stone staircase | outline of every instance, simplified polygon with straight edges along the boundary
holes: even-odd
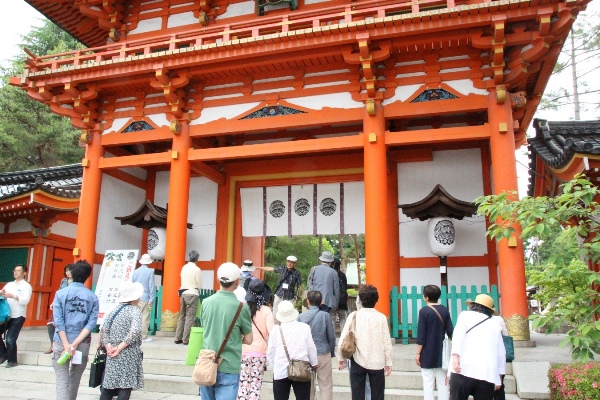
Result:
[[[154,336],[152,342],[143,343],[144,359],[145,387],[141,390],[135,392],[131,399],[185,399],[198,398],[198,388],[191,379],[193,367],[184,365],[187,350],[186,346],[174,344],[171,336]],[[41,399],[48,400],[55,399],[55,376],[51,361],[51,355],[42,354],[49,344],[44,330],[26,330],[21,333],[18,343],[19,352],[18,359],[20,366],[10,369],[0,367],[0,393],[8,393],[7,390],[12,390],[13,395],[9,397],[0,394],[0,398],[29,399]],[[419,400],[423,399],[422,382],[419,368],[414,363],[414,354],[416,345],[394,345],[394,370],[391,376],[386,378],[386,400]],[[336,367],[333,371],[334,392],[336,400],[351,400],[348,370],[338,371]],[[98,398],[98,389],[87,388],[88,376],[87,370],[82,379],[79,399]],[[516,386],[510,366],[505,380],[507,399],[517,400]],[[261,399],[272,399],[272,370],[265,372]],[[42,388],[38,397],[31,395],[20,397],[20,392]],[[91,351],[95,352],[98,341],[98,335],[94,334]],[[337,361],[333,360],[333,365],[337,366]]]

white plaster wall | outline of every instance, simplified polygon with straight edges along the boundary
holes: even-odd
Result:
[[[125,128],[125,124],[132,118],[128,117],[125,117],[127,118],[117,118],[113,120],[112,126],[104,130],[103,133],[104,134],[112,132],[117,132]]]
[[[480,89],[476,88],[471,80],[467,79],[459,80],[445,81],[443,82],[458,92],[464,95],[475,94],[484,95],[488,96],[488,91],[484,89]]]
[[[170,123],[167,119],[165,114],[153,114],[147,116],[153,123],[159,127],[165,126],[169,126],[171,124]]]
[[[304,3],[306,5],[320,3],[328,2],[331,0],[305,0]]]
[[[363,107],[364,103],[353,100],[350,93],[334,93],[330,94],[309,96],[286,99],[288,103],[314,110],[320,110],[326,107],[330,107],[348,109]]]
[[[125,216],[131,214],[137,210],[143,202],[145,198],[145,191],[129,184],[107,175],[103,175],[102,182],[95,252],[103,255],[107,249],[140,249],[143,230],[129,225],[121,225],[120,221],[114,218],[118,216]]]
[[[160,30],[162,26],[162,18],[158,17],[159,18],[155,18],[144,20],[139,21],[137,27],[129,32],[130,35]]]
[[[31,223],[27,219],[23,218],[18,220],[14,222],[9,225],[9,233],[30,232],[32,228]]]
[[[77,232],[77,224],[70,223],[62,221],[58,221],[51,225],[51,233],[62,236],[75,239]]]
[[[453,196],[464,201],[472,201],[477,197],[483,195],[483,182],[480,149],[465,149],[433,152],[433,161],[426,162],[398,163],[398,194],[399,204],[412,203],[422,199],[432,191],[436,184],[440,184]],[[487,244],[485,238],[485,221],[483,217],[464,218],[462,221],[454,220],[456,235],[456,250],[451,256],[475,256],[487,254]],[[431,257],[436,256],[430,252],[427,240],[427,221],[412,220],[404,215],[400,210],[399,216],[400,222],[400,255],[406,257]]]
[[[478,289],[483,285],[489,286],[489,274],[487,266],[482,266],[480,267],[448,267],[447,277],[449,286],[456,286],[458,291],[460,291],[460,286],[465,285],[469,290],[472,285],[476,285]]]
[[[419,84],[414,84],[416,85],[397,86],[395,89],[394,95],[388,99],[384,100],[382,104],[385,105],[393,103],[397,101],[404,102],[411,96],[423,85]]]
[[[411,286],[416,286],[418,291],[423,286],[430,284],[441,286],[441,280],[440,271],[439,267],[437,268],[400,268],[400,282],[401,286],[407,286],[410,292]]]
[[[201,287],[203,289],[207,289],[214,290],[214,271],[212,270],[202,270],[201,274],[202,278]]]
[[[130,167],[132,168],[127,168],[119,169],[122,171],[129,174],[141,179],[146,180],[147,178],[147,172],[145,169],[138,167]]]
[[[187,25],[195,24],[199,24],[198,19],[194,17],[194,12],[186,12],[182,13],[176,14],[169,16],[167,23],[167,28],[169,28]]]
[[[194,177],[190,179],[190,190],[188,208],[188,222],[193,224],[193,229],[187,231],[186,250],[186,254],[195,249],[200,255],[199,261],[207,261],[215,259],[217,203],[218,185],[206,178],[202,177]],[[169,184],[169,172],[164,171],[156,174],[156,185],[154,203],[159,206],[165,207],[168,202]]]
[[[255,1],[246,1],[241,3],[229,4],[227,7],[227,11],[218,17],[217,16],[217,20],[234,17],[246,15],[250,15],[255,13]]]

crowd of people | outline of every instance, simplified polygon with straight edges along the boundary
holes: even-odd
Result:
[[[260,400],[263,377],[268,365],[273,369],[273,395],[275,400],[287,400],[293,388],[296,400],[315,400],[317,383],[320,399],[333,400],[333,358],[337,357],[339,371],[348,368],[352,400],[384,400],[385,378],[392,372],[392,347],[387,317],[374,308],[380,298],[377,288],[369,284],[359,287],[356,310],[348,315],[346,275],[340,270],[340,262],[325,250],[318,258],[321,263],[311,269],[303,293],[301,273],[296,269],[297,257],[289,255],[283,267],[255,267],[251,260],[244,261],[242,268],[231,262],[224,263],[216,270],[220,290],[203,301],[201,318],[204,326],[203,348],[217,352],[221,347],[216,382],[211,386],[199,386],[202,400]],[[415,362],[421,369],[425,400],[434,400],[436,388],[438,400],[466,400],[471,396],[476,400],[505,400],[503,380],[506,370],[505,350],[502,336],[507,334],[504,320],[496,315],[493,298],[484,294],[478,295],[459,316],[454,327],[448,309],[439,302],[441,291],[437,285],[426,285],[422,293],[426,306],[419,311]],[[142,342],[148,341],[148,314],[154,298],[154,271],[147,267],[152,261],[146,253],[141,258],[132,280],[119,289],[118,305],[105,318],[100,330],[100,345],[108,356],[99,399],[129,400],[132,391],[144,386]],[[65,266],[63,279],[51,305],[53,315],[48,324],[53,365],[56,375],[56,398],[75,400],[82,375],[86,367],[91,344],[91,334],[97,323],[99,308],[98,297],[83,284],[92,274],[92,266],[84,260]],[[9,302],[11,319],[1,327],[6,333],[6,345],[0,337],[0,365],[8,360],[7,367],[17,366],[17,338],[25,320],[27,305],[31,296],[31,287],[25,279],[27,268],[18,264],[13,271],[15,281],[7,284],[0,292]],[[175,344],[188,344],[192,325],[196,316],[202,274],[196,263],[199,254],[192,250],[188,263],[181,269],[180,314],[175,337]],[[299,380],[288,371],[291,360],[304,363],[311,371],[311,380]],[[257,268],[278,273],[279,278],[274,290],[252,274]],[[356,348],[346,360],[337,350],[350,338]],[[339,317],[340,335],[336,347],[336,321]],[[303,310],[300,314],[299,301],[303,298]]]

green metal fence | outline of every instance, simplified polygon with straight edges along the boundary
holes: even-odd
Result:
[[[149,335],[155,335],[157,331],[160,331],[161,327],[161,321],[163,290],[163,286],[157,286],[154,301],[152,308],[150,318]],[[201,302],[208,297],[215,293],[215,290],[205,289],[199,289],[199,300],[198,310],[200,310]]]
[[[391,293],[391,305],[390,309],[391,329],[391,333],[392,337],[397,339],[402,338],[402,344],[409,344],[409,336],[416,340],[418,331],[417,327],[418,323],[418,311],[426,305],[422,295],[422,287],[418,289],[416,286],[412,286],[409,293],[408,287],[402,286],[400,294],[397,287],[393,287]],[[478,291],[477,286],[473,285],[468,290],[466,286],[461,286],[458,293],[456,287],[451,285],[449,294],[445,285],[441,287],[442,294],[440,298],[440,303],[447,306],[450,312],[453,324],[455,324],[459,313],[467,309],[466,301],[470,299],[475,299],[476,295],[481,293],[488,294],[494,299],[494,305],[498,305],[499,294],[496,285],[492,285],[490,290],[483,284]]]

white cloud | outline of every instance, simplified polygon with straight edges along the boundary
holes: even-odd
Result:
[[[25,35],[30,31],[32,26],[42,26],[44,16],[23,0],[11,0],[11,6],[5,9],[5,12],[0,13],[0,37],[3,37],[0,41],[0,61],[3,67],[9,65],[11,59],[23,53],[18,46],[22,41],[21,36]]]

